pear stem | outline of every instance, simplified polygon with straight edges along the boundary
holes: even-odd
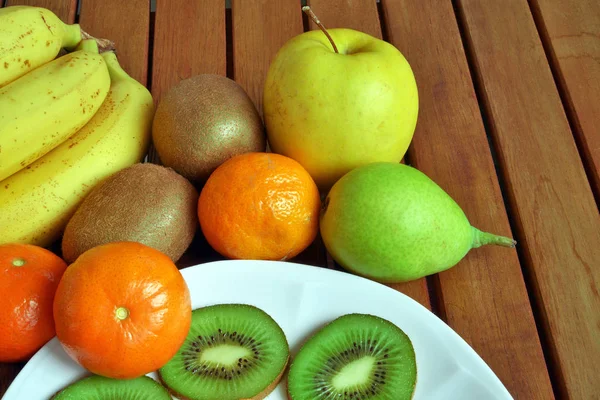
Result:
[[[339,54],[339,52],[335,43],[330,35],[324,26],[315,14],[311,9],[310,6],[302,6],[302,11],[306,13],[312,20],[321,30],[326,36],[330,42],[335,52]]]
[[[477,248],[488,244],[497,245],[510,248],[514,248],[517,242],[510,238],[493,234],[487,232],[483,232],[478,229],[473,227],[473,248]]]

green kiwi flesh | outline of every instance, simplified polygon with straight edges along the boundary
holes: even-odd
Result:
[[[323,400],[327,399],[378,400],[400,400],[412,398],[416,384],[417,372],[415,353],[411,340],[400,328],[386,320],[375,316],[363,314],[349,314],[338,318],[324,327],[306,341],[291,364],[288,379],[288,394],[291,400]]]
[[[158,371],[161,380],[175,396],[183,399],[196,400],[219,400],[262,399],[275,388],[280,379],[289,359],[289,346],[282,328],[266,313],[257,307],[241,304],[220,304],[197,309],[192,312],[192,324],[185,342],[174,357]]]
[[[68,386],[53,397],[52,400],[110,400],[114,399],[123,400],[170,400],[172,399],[169,393],[164,387],[154,380],[146,376],[141,377],[129,380],[120,380],[94,375],[82,379]]]

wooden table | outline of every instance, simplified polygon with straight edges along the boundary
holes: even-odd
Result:
[[[406,161],[429,175],[461,205],[473,224],[481,229],[517,238],[517,251],[491,247],[474,250],[452,270],[418,281],[394,286],[432,310],[462,336],[482,356],[517,399],[600,399],[600,156],[600,1],[586,0],[308,0],[326,27],[350,27],[390,41],[404,53],[414,69],[420,93],[420,119]],[[128,73],[149,86],[157,101],[166,90],[181,79],[200,73],[217,73],[236,79],[247,91],[260,110],[262,83],[272,56],[287,39],[315,27],[302,14],[299,0],[233,0],[229,9],[223,0],[157,0],[156,12],[150,9],[149,0],[80,0],[80,11],[77,15],[77,0],[7,0],[5,5],[28,4],[49,7],[67,22],[78,21],[90,34],[115,40],[119,57]],[[336,269],[319,239],[294,261]],[[180,263],[182,267],[220,258],[199,239]],[[0,396],[5,392],[23,364],[0,364]]]

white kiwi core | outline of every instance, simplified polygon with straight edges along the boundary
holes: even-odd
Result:
[[[244,347],[228,344],[223,344],[218,346],[205,349],[200,353],[200,361],[217,365],[232,366],[239,362],[237,360],[246,358],[251,355],[251,351]]]
[[[371,378],[372,373],[376,362],[376,357],[365,356],[351,362],[343,367],[332,379],[332,385],[338,390],[342,390],[354,388],[354,387],[367,384]]]

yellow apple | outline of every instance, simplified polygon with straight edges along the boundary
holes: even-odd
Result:
[[[270,66],[264,87],[263,108],[268,138],[271,150],[295,159],[307,169],[321,190],[327,190],[344,174],[357,167],[373,162],[400,162],[413,137],[418,115],[418,94],[416,82],[410,65],[400,51],[391,44],[359,31],[348,29],[329,29],[329,33],[339,53],[335,52],[327,36],[320,30],[306,32],[291,39],[280,49]]]

